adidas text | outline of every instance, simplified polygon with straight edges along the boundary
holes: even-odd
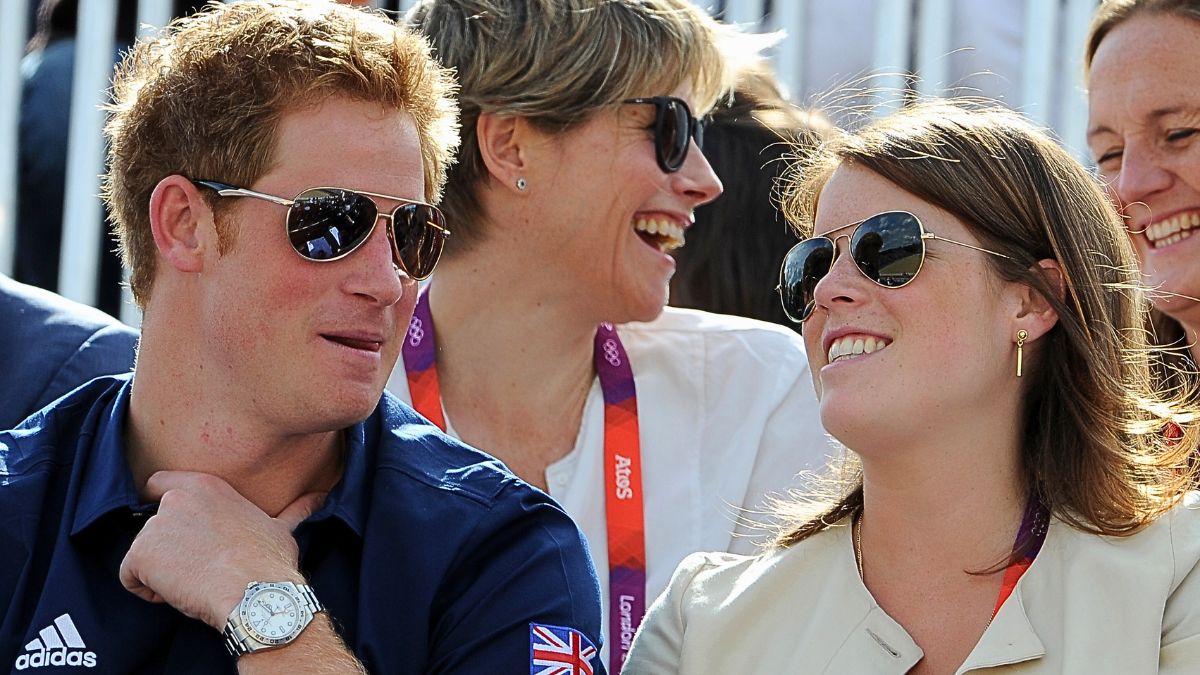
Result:
[[[97,661],[96,653],[88,649],[69,614],[62,614],[53,621],[51,625],[39,631],[37,637],[25,645],[26,653],[19,655],[14,665],[17,670],[50,666],[68,666],[92,668],[96,667]]]
[[[64,649],[42,651],[31,654],[23,654],[18,657],[15,664],[16,670],[24,670],[28,668],[37,668],[47,666],[78,666],[92,668],[96,667],[96,653],[91,651],[77,651]]]

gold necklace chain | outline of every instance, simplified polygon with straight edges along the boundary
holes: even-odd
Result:
[[[860,508],[858,515],[853,524],[854,536],[854,551],[857,570],[861,580],[865,581],[863,566],[862,549],[861,531],[863,516],[863,512]]]

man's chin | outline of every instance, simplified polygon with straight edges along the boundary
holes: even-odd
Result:
[[[368,418],[377,407],[382,397],[383,386],[365,386],[361,388],[349,388],[331,395],[323,413],[322,426],[328,429],[339,429],[354,425]]]

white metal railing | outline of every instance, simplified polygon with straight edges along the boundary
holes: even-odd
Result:
[[[936,95],[954,86],[961,43],[955,42],[954,27],[970,20],[970,13],[986,3],[1005,11],[1020,37],[1018,71],[994,73],[995,81],[1015,84],[1013,99],[1005,102],[1055,130],[1068,148],[1083,158],[1086,104],[1080,80],[1082,44],[1090,16],[1099,0],[802,0],[772,0],[770,16],[764,16],[765,0],[724,0],[724,19],[755,31],[785,30],[787,37],[771,51],[771,59],[785,88],[802,104],[827,85],[835,72],[849,79],[865,69],[881,73],[870,81],[871,86],[896,93],[895,100],[883,102],[882,109],[898,106],[911,74],[917,75],[914,86],[919,94]],[[59,287],[61,294],[92,305],[97,297],[96,280],[104,229],[97,195],[102,164],[102,115],[98,110],[112,77],[107,54],[112,54],[116,4],[109,0],[80,0],[78,46],[70,129]],[[19,62],[23,48],[28,8],[24,0],[0,0],[0,272],[12,274],[15,237],[16,148],[20,85]],[[152,28],[164,25],[171,15],[172,0],[138,0],[138,21]],[[852,12],[856,32],[821,42],[820,53],[813,53],[829,22],[825,20],[834,12]],[[414,0],[373,0],[370,5],[405,11]],[[122,318],[136,325],[140,320],[131,302],[123,303]],[[718,0],[695,0],[701,4],[717,4]]]
[[[116,3],[105,0],[80,0],[78,17],[79,26],[92,28],[78,31],[73,71],[72,94],[68,135],[68,153],[63,216],[63,233],[60,249],[58,289],[63,296],[83,302],[94,303],[104,229],[101,210],[98,205],[99,177],[103,164],[104,145],[100,131],[105,117],[99,107],[111,76],[115,41]]]
[[[0,272],[10,275],[14,264],[17,170],[18,166],[17,147],[21,85],[19,67],[25,41],[27,10],[19,3],[0,5],[3,14],[0,18]]]

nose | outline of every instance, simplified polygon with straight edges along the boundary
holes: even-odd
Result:
[[[1113,191],[1123,209],[1135,203],[1144,202],[1157,193],[1167,190],[1172,185],[1173,175],[1164,165],[1160,156],[1149,149],[1130,144],[1124,149],[1121,159],[1121,167],[1112,185]]]
[[[359,249],[342,261],[350,267],[351,271],[345,281],[345,289],[352,294],[365,297],[382,307],[389,307],[398,303],[404,296],[406,288],[414,286],[415,282],[396,264],[391,236],[392,222],[390,214],[380,214],[375,227],[368,239]]]
[[[834,244],[835,253],[833,263],[828,273],[818,281],[813,290],[813,295],[815,303],[814,314],[819,311],[828,311],[832,308],[850,306],[863,301],[870,289],[871,283],[860,271],[849,253],[849,234],[835,237]]]
[[[673,190],[687,197],[697,206],[710,202],[720,195],[723,190],[722,182],[716,174],[700,147],[696,144],[694,139],[690,139],[689,151],[682,167],[676,173],[672,174],[672,186]]]

